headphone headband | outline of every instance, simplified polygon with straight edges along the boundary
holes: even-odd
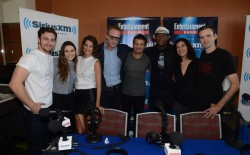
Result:
[[[107,150],[106,155],[110,155],[114,153],[116,153],[117,155],[117,153],[121,155],[128,155],[128,152],[125,150],[118,147],[114,148],[109,150]]]

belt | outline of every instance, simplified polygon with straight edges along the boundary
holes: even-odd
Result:
[[[106,89],[110,91],[112,91],[119,88],[121,84],[116,84],[118,85],[110,86],[106,86]]]

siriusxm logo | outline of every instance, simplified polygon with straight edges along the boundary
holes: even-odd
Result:
[[[58,25],[52,25],[47,23],[43,23],[38,21],[32,21],[25,17],[23,21],[23,22],[25,29],[31,28],[32,27],[34,28],[49,27],[53,28],[57,31],[66,32],[72,32],[74,34],[78,33],[77,32],[77,27],[75,25],[71,27],[70,26]]]
[[[59,56],[59,51],[51,51],[50,55],[51,53],[51,56]],[[25,54],[29,54],[32,50],[31,48],[27,47],[25,51],[27,53]]]
[[[246,55],[249,59],[250,55],[250,48],[248,48],[246,52]]]
[[[250,74],[246,72],[244,75],[244,81],[246,81],[250,80]]]
[[[26,54],[30,53],[32,49],[31,49],[27,47],[26,50]]]

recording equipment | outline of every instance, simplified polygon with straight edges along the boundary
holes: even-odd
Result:
[[[127,155],[128,155],[128,152],[125,150],[117,147],[109,150],[107,150],[106,155],[109,155],[115,153],[113,154]]]
[[[184,140],[184,136],[180,133],[176,132],[169,134],[166,133],[166,129],[168,128],[167,115],[167,114],[164,109],[163,102],[161,100],[157,100],[155,103],[155,107],[159,110],[161,111],[162,117],[162,132],[159,134],[153,131],[150,132],[146,134],[146,141],[151,144],[155,144],[164,145],[166,143],[170,143],[169,147],[173,149],[177,148],[176,147],[175,144],[178,145],[182,144]]]
[[[58,108],[51,109],[49,108],[41,108],[39,112],[39,116],[42,117],[50,117],[52,113],[53,114],[57,115],[57,116],[59,120],[59,121],[63,121],[64,120],[64,116],[63,113],[67,113],[72,111],[64,111]]]
[[[181,150],[179,146],[175,146],[174,148],[171,148],[171,144],[169,143],[165,143],[164,146],[164,151],[166,155],[181,155]]]
[[[86,138],[86,141],[89,143],[96,143],[102,140],[102,136],[96,133],[96,131],[98,128],[101,122],[102,118],[101,113],[99,109],[95,107],[96,108],[91,109],[86,113],[84,117],[86,121],[88,132],[89,130],[89,133]]]
[[[245,120],[240,112],[233,106],[231,108],[236,115],[237,116],[235,124],[235,128],[233,140],[232,138],[228,139],[225,140],[225,141],[228,145],[237,149],[244,153],[245,151],[249,151],[250,149],[250,143],[247,143],[240,138],[243,134],[243,137],[247,139],[248,136],[246,135],[249,135],[250,131],[249,127],[250,123]],[[240,129],[242,128],[246,130],[244,130]],[[248,140],[249,142],[249,137]],[[241,133],[242,132],[244,133]]]
[[[56,115],[57,115],[57,119],[51,119],[47,125],[49,130],[56,134],[58,134],[62,136],[57,136],[56,141],[53,143],[56,143],[59,145],[53,144],[55,148],[57,145],[58,147],[56,148],[60,151],[64,150],[68,150],[72,149],[72,136],[66,136],[66,134],[68,131],[66,127],[70,125],[70,120],[67,118],[63,116],[63,114],[62,110],[58,109],[55,109]],[[49,117],[51,113],[55,113],[54,112],[47,108],[43,108],[45,109],[41,109],[39,112],[40,117]]]
[[[50,119],[50,121],[56,119],[60,122],[61,122],[62,126],[67,127],[71,125],[70,119],[66,117],[64,117],[63,113],[68,113],[72,111],[64,111],[58,108],[51,109],[47,108],[41,108],[39,112],[39,116],[43,119],[48,120]]]
[[[182,134],[178,132],[174,132],[170,134],[167,134],[167,136],[163,137],[162,134],[159,134],[153,131],[152,131],[146,134],[146,141],[151,144],[155,144],[164,145],[166,143],[170,143],[170,148],[175,148],[176,146],[174,145],[179,145],[183,143],[184,139],[184,138],[183,134]]]

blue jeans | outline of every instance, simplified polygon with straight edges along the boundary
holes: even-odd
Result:
[[[49,120],[49,118],[41,118],[38,114],[34,114],[26,109],[25,107],[24,110],[24,119],[27,133],[28,145],[28,155],[38,155],[42,154],[42,149],[46,147],[47,147],[48,144],[50,140],[50,133],[47,127],[47,124]]]

